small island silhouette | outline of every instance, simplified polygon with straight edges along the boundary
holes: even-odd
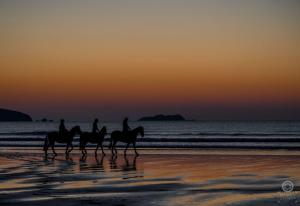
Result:
[[[140,118],[138,121],[189,121],[187,120],[182,116],[178,114],[173,115],[169,115],[157,114],[159,115],[152,116],[148,116]]]
[[[43,118],[39,120],[36,120],[36,122],[53,122],[53,120],[45,118]]]

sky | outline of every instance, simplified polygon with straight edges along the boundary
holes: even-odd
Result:
[[[126,116],[133,120],[146,115],[163,114],[181,114],[189,119],[210,120],[295,120],[300,118],[300,1],[294,0],[201,0],[105,0],[101,1],[91,0],[26,0],[0,0],[0,107],[18,110],[28,113],[35,119],[46,117],[50,119],[87,120],[97,117],[102,120],[119,120]]]

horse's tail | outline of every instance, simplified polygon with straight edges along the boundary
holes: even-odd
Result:
[[[48,138],[48,134],[45,138],[44,144],[43,151],[46,151],[48,147],[49,142]]]

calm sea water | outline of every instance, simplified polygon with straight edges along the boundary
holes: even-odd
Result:
[[[285,121],[246,122],[221,122],[190,121],[186,122],[131,122],[129,123],[132,128],[142,125],[145,129],[145,135],[143,138],[139,137],[137,147],[171,147],[194,148],[284,148],[300,148],[300,121],[295,121],[291,122]],[[58,130],[59,122],[0,122],[0,147],[18,146],[23,147],[33,146],[34,147],[41,147],[44,139],[47,132]],[[121,122],[101,122],[98,127],[106,126],[109,132],[116,130],[121,130],[122,126]],[[70,129],[72,126],[79,125],[83,131],[91,131],[92,122],[69,122],[65,126]],[[77,136],[74,141],[74,146],[78,145],[78,141],[79,137]],[[108,134],[104,144],[107,145],[109,140],[110,134]]]

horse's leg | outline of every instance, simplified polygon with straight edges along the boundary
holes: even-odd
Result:
[[[84,159],[86,155],[85,151],[87,151],[85,149],[86,143],[84,142],[81,147],[82,157],[81,156],[81,161],[85,161],[85,159]]]
[[[85,162],[86,158],[86,154],[83,153],[81,159],[80,160],[84,162]]]
[[[82,155],[86,154],[85,153],[85,144],[82,144],[81,149]]]
[[[86,155],[87,154],[86,147],[87,142],[85,141],[83,141],[82,144],[82,154]]]
[[[126,147],[124,151],[124,156],[126,156],[126,153],[128,148],[130,144],[131,143],[127,143]]]
[[[105,154],[103,147],[103,143],[101,141],[100,147],[101,145],[102,155],[106,155]]]
[[[47,157],[48,153],[47,155],[47,151],[49,146],[49,139],[48,135],[47,135],[44,142],[44,149],[45,157]]]
[[[111,152],[113,156],[114,154],[114,140],[111,140]]]
[[[45,155],[46,158],[48,154],[48,152],[47,154],[48,146],[46,146],[44,151]]]
[[[54,149],[55,142],[53,141],[51,145],[52,146],[52,150],[55,156],[57,156],[57,154]]]
[[[69,154],[73,149],[73,144],[71,143],[70,142],[71,148],[68,152]]]
[[[99,145],[99,142],[96,147],[95,154],[96,156],[97,154],[98,149]]]
[[[133,142],[133,146],[135,151],[136,156],[138,156],[139,155],[136,149],[136,145],[135,144],[137,143]]]
[[[115,155],[117,155],[116,142],[117,144],[116,140],[113,145],[114,151],[115,151]]]
[[[49,142],[45,143],[44,148],[45,157],[47,157],[48,153],[46,152],[48,151],[49,143],[47,143]]]
[[[65,154],[67,155],[68,153],[69,143],[67,143]]]

